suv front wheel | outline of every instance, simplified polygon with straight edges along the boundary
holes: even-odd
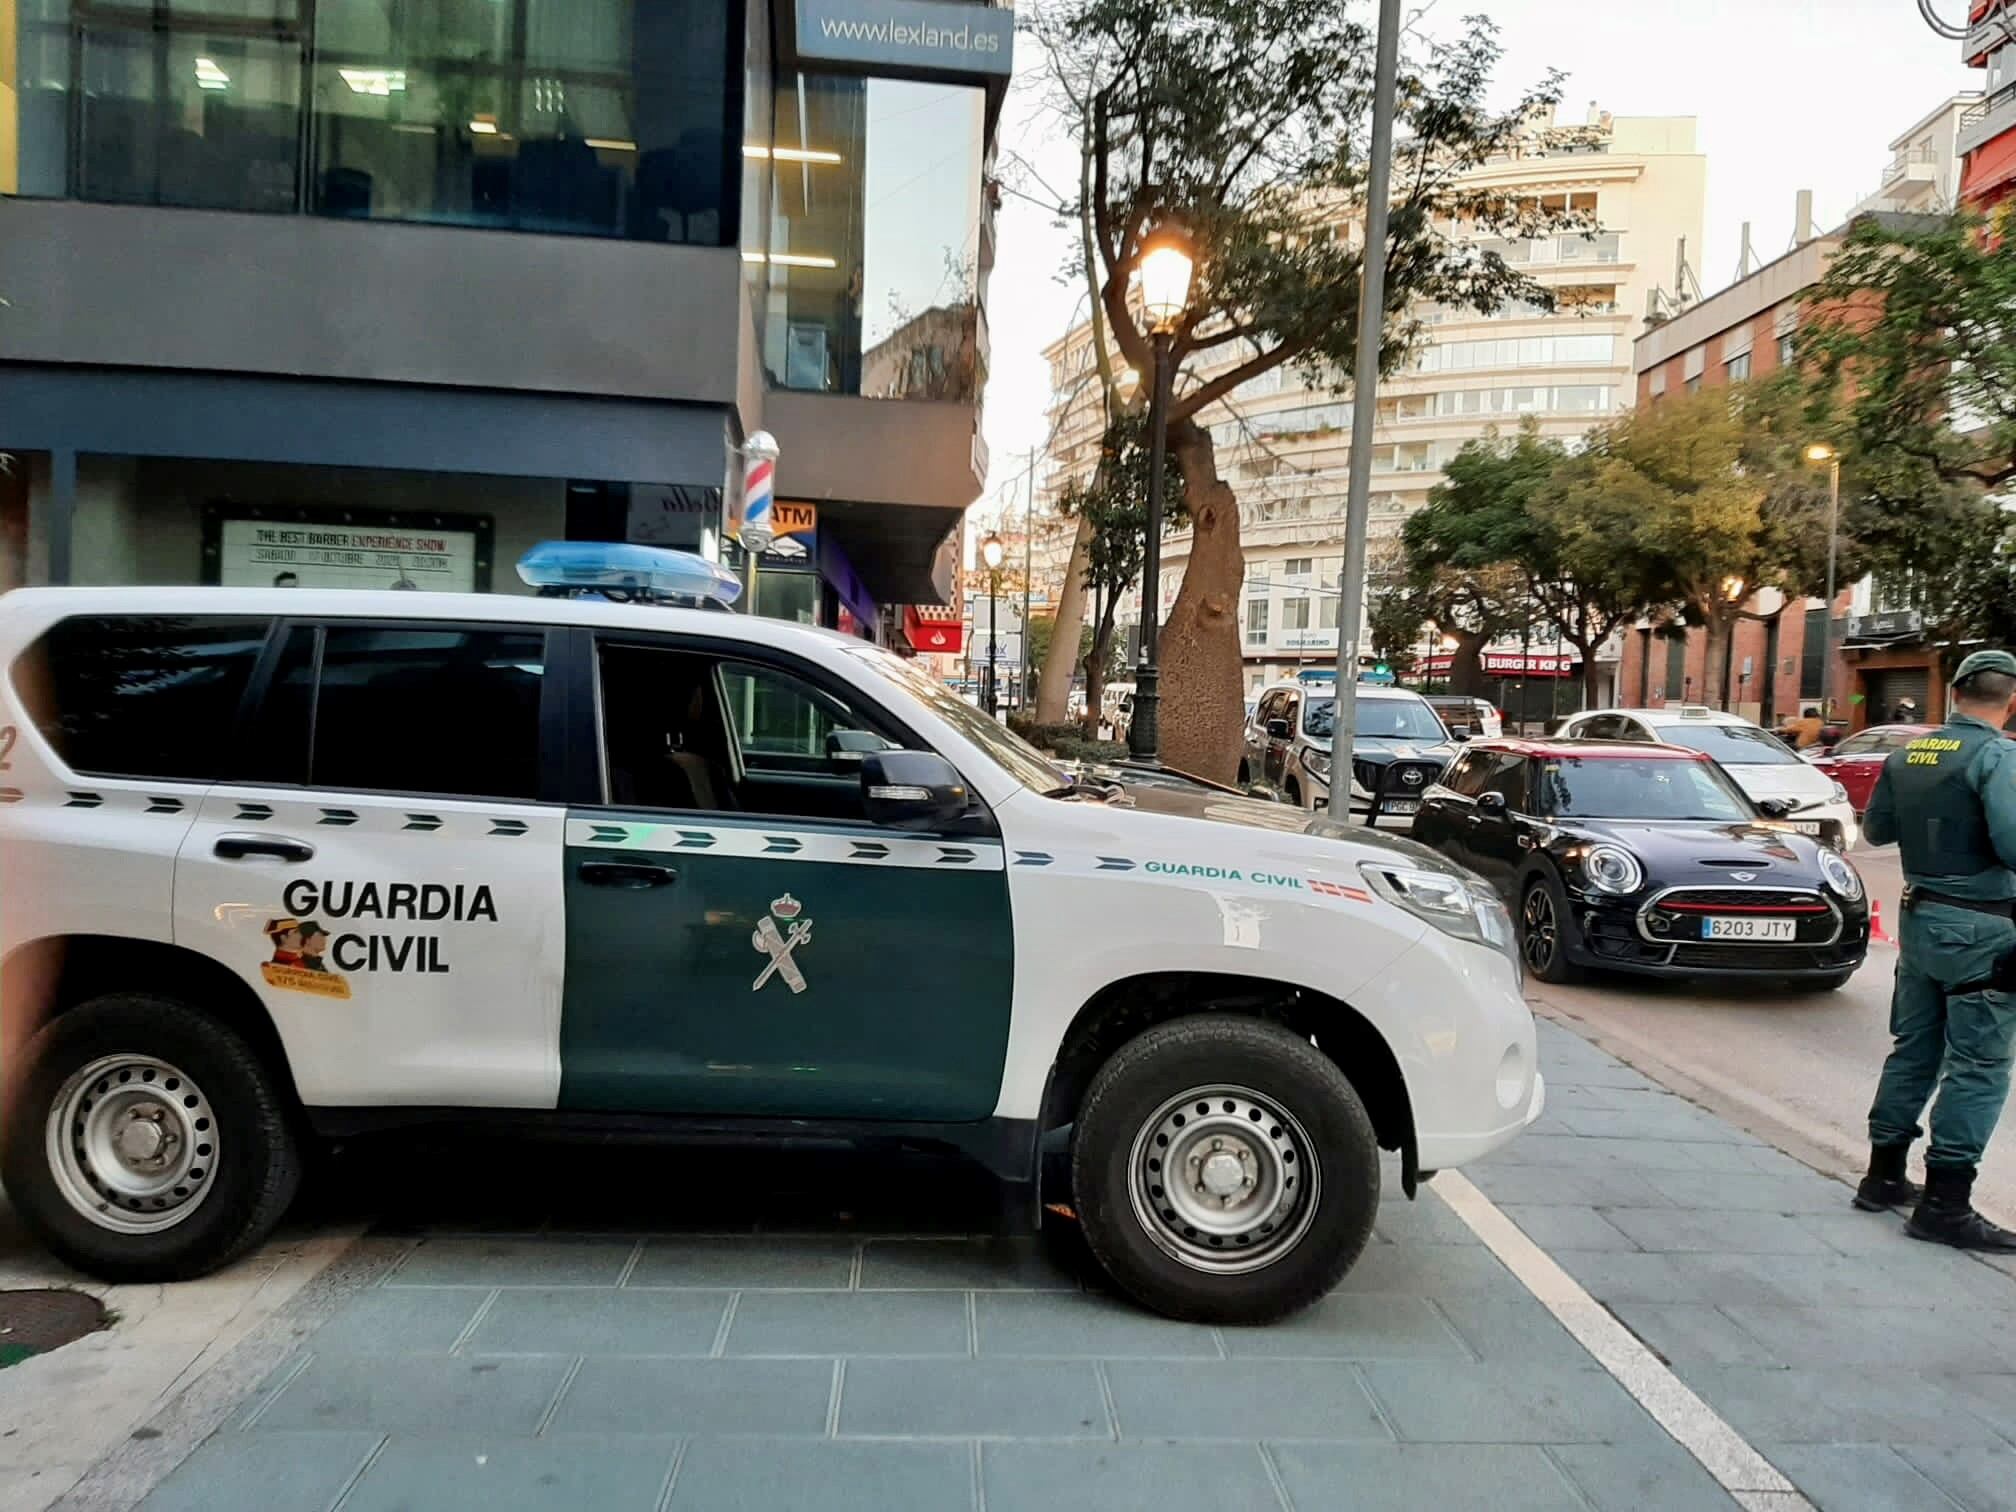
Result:
[[[11,1087],[0,1157],[0,1178],[29,1226],[59,1258],[89,1274],[114,1282],[181,1280],[203,1275],[239,1257],[265,1237],[283,1215],[298,1185],[301,1167],[284,1096],[271,1073],[241,1035],[179,1001],[149,994],[113,994],[87,1001],[55,1019],[33,1037]]]
[[[1345,1076],[1305,1038],[1260,1019],[1200,1014],[1161,1025],[1124,1044],[1098,1072],[1078,1114],[1072,1150],[1075,1203],[1088,1245],[1111,1279],[1138,1301],[1169,1316],[1198,1322],[1250,1324],[1281,1318],[1322,1298],[1350,1268],[1371,1236],[1381,1186],[1376,1136],[1361,1101]]]

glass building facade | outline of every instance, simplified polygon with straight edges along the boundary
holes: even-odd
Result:
[[[16,16],[17,180],[12,193],[112,202],[438,223],[711,245],[733,244],[739,178],[741,85],[740,5],[720,0],[0,0]]]

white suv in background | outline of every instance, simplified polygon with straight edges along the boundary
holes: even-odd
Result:
[[[1566,719],[1554,733],[1560,738],[1656,741],[1702,751],[1714,759],[1753,801],[1787,800],[1795,807],[1781,820],[1809,834],[1824,835],[1823,822],[1837,824],[1841,849],[1851,848],[1860,839],[1855,813],[1843,786],[1808,763],[1782,741],[1746,718],[1698,705],[1684,704],[1655,709],[1615,709],[1588,711]]]

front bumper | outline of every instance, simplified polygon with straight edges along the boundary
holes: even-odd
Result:
[[[1528,1103],[1509,1121],[1489,1131],[1437,1134],[1423,1132],[1417,1135],[1418,1168],[1424,1173],[1456,1168],[1480,1159],[1505,1145],[1539,1119],[1544,1113],[1546,1098],[1544,1075],[1536,1070]]]
[[[1868,953],[1869,923],[1866,905],[1847,905],[1829,897],[1834,915],[1800,924],[1794,940],[1787,942],[1708,941],[1689,931],[1690,917],[1668,917],[1664,934],[1647,927],[1648,902],[1643,895],[1620,900],[1571,893],[1569,900],[1569,927],[1564,933],[1567,960],[1579,966],[1664,978],[1737,977],[1828,978],[1859,967]],[[1689,889],[1666,889],[1684,894]]]

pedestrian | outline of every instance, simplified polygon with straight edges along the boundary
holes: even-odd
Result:
[[[1821,742],[1823,725],[1818,704],[1807,704],[1802,707],[1798,717],[1789,722],[1781,733],[1796,749],[1806,749]]]
[[[1966,1249],[2016,1252],[2016,1235],[1976,1213],[1970,1201],[1979,1163],[2008,1096],[2016,1037],[2016,996],[1998,980],[2004,960],[2016,947],[2016,744],[2001,737],[2002,725],[2016,709],[2016,654],[1983,649],[1962,660],[1952,685],[1949,717],[1936,731],[1914,739],[1886,759],[1864,818],[1864,835],[1874,845],[1898,842],[1905,883],[1890,1027],[1894,1040],[1869,1114],[1871,1160],[1853,1202],[1867,1212],[1916,1203],[1905,1230],[1914,1237]],[[1928,1100],[1932,1101],[1923,1192],[1906,1177],[1906,1159]]]

